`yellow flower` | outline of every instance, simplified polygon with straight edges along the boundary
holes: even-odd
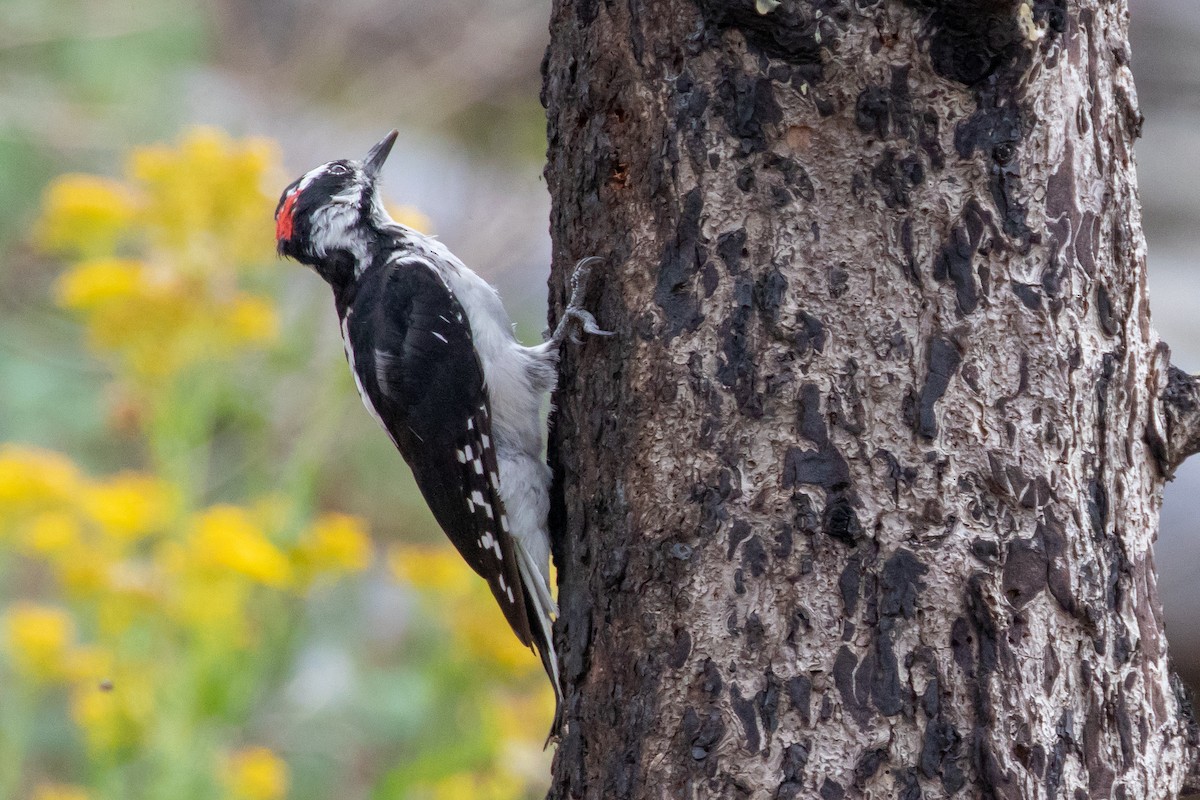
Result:
[[[447,546],[396,545],[390,551],[388,557],[389,565],[396,576],[419,590],[431,590],[461,597],[470,593],[472,582],[478,579],[457,553]]]
[[[222,504],[207,510],[197,519],[192,535],[192,546],[198,564],[211,569],[232,571],[268,586],[283,587],[292,581],[291,567],[285,555],[271,542],[245,509]]]
[[[537,670],[538,661],[532,650],[521,643],[514,633],[486,588],[469,603],[452,603],[448,605],[451,629],[465,657],[476,662],[490,663],[512,674],[519,674]]]
[[[64,511],[46,511],[35,516],[23,530],[20,539],[20,545],[25,552],[50,559],[59,559],[72,553],[80,547],[82,540],[81,526],[75,516]]]
[[[469,568],[455,550],[447,546],[394,546],[389,554],[389,564],[395,575],[435,602],[457,642],[457,651],[471,661],[485,661],[510,673],[521,673],[537,669],[537,661],[533,653],[517,639],[492,597],[486,583]]]
[[[297,560],[305,567],[316,572],[358,572],[368,567],[371,559],[371,542],[363,523],[359,518],[343,514],[330,513],[319,516],[296,549]]]
[[[142,290],[142,286],[145,281],[145,265],[137,260],[112,258],[99,258],[81,262],[59,278],[56,284],[56,293],[59,304],[65,308],[76,310],[91,310],[107,304],[137,296]]]
[[[67,612],[59,608],[21,602],[8,607],[3,620],[6,646],[12,663],[17,671],[37,680],[55,680],[63,674],[69,650],[74,640],[75,630],[73,620]]]
[[[91,175],[65,174],[52,181],[44,192],[42,216],[37,225],[36,236],[38,243],[47,250],[85,257],[112,255],[118,241],[128,230],[136,211],[135,195],[124,185],[116,181]]]
[[[483,774],[463,772],[453,774],[421,787],[414,792],[414,796],[422,800],[509,800],[515,797],[520,797],[527,788],[520,779],[503,771],[498,770]]]
[[[234,753],[226,761],[223,771],[224,783],[237,800],[279,800],[287,795],[289,780],[289,773],[286,763],[277,755],[266,747],[248,747]]]
[[[195,128],[182,135],[176,144],[141,147],[130,156],[126,183],[92,176],[65,176],[47,191],[40,240],[44,247],[78,257],[79,261],[61,277],[56,288],[59,304],[79,314],[94,350],[114,358],[124,377],[146,389],[198,362],[227,358],[249,347],[263,346],[275,340],[280,323],[271,299],[242,291],[238,277],[248,269],[274,261],[270,219],[280,178],[273,173],[279,157],[273,144],[261,139],[235,139],[215,128]],[[116,258],[117,236],[127,241],[130,258]]]
[[[125,472],[87,488],[82,497],[84,510],[98,524],[105,533],[122,543],[134,540],[161,529],[169,523],[173,509],[172,493],[169,486],[160,479],[143,473]]]
[[[9,444],[0,445],[0,512],[9,509],[27,509],[69,503],[78,493],[82,484],[81,478],[74,464],[66,457],[60,454],[35,448]]]
[[[79,786],[63,784],[45,783],[37,785],[31,800],[90,800],[91,796],[87,789]]]
[[[248,343],[253,344],[273,341],[278,336],[279,320],[274,306],[268,299],[246,294],[241,294],[235,298],[225,320],[226,326],[234,344]]]
[[[103,554],[94,551],[85,557],[60,559],[56,564],[58,577],[64,587],[76,596],[92,595],[108,587],[109,579],[109,564]]]
[[[263,188],[279,158],[273,144],[261,139],[236,140],[216,128],[198,127],[184,134],[176,147],[158,145],[135,150],[128,165],[129,176],[147,195],[142,221],[154,246],[181,256],[181,264],[188,272],[228,271],[255,263],[270,262],[274,243],[269,222],[276,198]]]
[[[248,642],[248,621],[246,616],[249,603],[251,586],[245,580],[229,575],[204,576],[184,575],[172,587],[165,609],[177,623],[191,630],[198,631],[223,643],[241,646]]]

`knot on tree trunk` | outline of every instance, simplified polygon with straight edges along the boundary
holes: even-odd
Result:
[[[1170,479],[1183,460],[1200,451],[1200,376],[1193,376],[1172,365],[1168,365],[1166,383],[1159,397],[1159,409],[1161,416],[1148,434],[1148,441],[1159,462],[1163,474]],[[1163,358],[1167,358],[1166,348],[1162,345],[1160,352]]]

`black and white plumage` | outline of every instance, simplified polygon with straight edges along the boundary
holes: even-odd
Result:
[[[575,323],[589,333],[604,334],[581,305],[589,258],[577,266],[575,291],[561,323],[548,341],[529,348],[515,341],[510,320],[495,290],[435,240],[393,221],[384,210],[378,190],[378,173],[398,135],[392,130],[362,161],[338,160],[314,168],[285,189],[276,212],[278,252],[314,268],[332,287],[349,365],[362,401],[399,449],[440,526],[469,565],[484,578],[521,643],[537,648],[560,704],[562,697],[551,627],[556,610],[549,584],[548,492],[551,472],[542,458],[541,401],[555,384],[559,345]],[[561,723],[557,711],[552,735]]]

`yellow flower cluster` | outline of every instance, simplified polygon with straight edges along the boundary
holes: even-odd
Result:
[[[183,509],[173,488],[147,473],[126,472],[102,479],[88,478],[63,455],[5,443],[0,446],[0,546],[8,546],[57,580],[65,606],[16,601],[0,612],[0,653],[13,672],[32,685],[62,684],[70,688],[72,717],[94,751],[113,752],[136,744],[154,724],[157,699],[172,681],[170,662],[138,645],[150,631],[167,642],[199,637],[234,659],[254,647],[263,592],[303,592],[314,582],[367,569],[372,549],[366,527],[356,518],[334,513],[317,517],[284,547],[277,514],[266,504],[259,510],[221,504],[192,512]],[[85,630],[94,641],[81,642]]]
[[[234,800],[281,800],[287,793],[289,782],[289,773],[286,763],[272,751],[263,747],[249,747],[231,754],[227,759],[224,770],[224,782]]]
[[[546,732],[554,711],[554,696],[536,655],[518,641],[482,579],[476,576],[452,547],[401,545],[393,547],[388,555],[389,565],[397,578],[414,589],[430,608],[436,610],[437,622],[454,658],[485,679],[488,701],[479,706],[482,737],[494,750],[484,769],[453,773],[413,790],[416,797],[446,800],[461,798],[495,798],[499,800],[521,796],[524,788],[541,783],[548,767],[543,746]]]
[[[484,581],[472,572],[458,553],[449,546],[430,546],[398,545],[389,552],[389,563],[396,576],[430,598],[438,610],[438,615],[446,620],[456,643],[455,650],[468,659],[498,668],[511,675],[541,674],[540,663],[535,655],[516,638]]]
[[[57,302],[83,319],[93,348],[112,359],[124,377],[143,382],[172,375],[194,364],[268,344],[276,338],[279,322],[271,300],[242,286],[273,255],[269,221],[275,200],[265,188],[268,182],[278,183],[274,167],[277,160],[273,146],[262,140],[236,141],[216,129],[198,128],[185,135],[176,146],[150,146],[133,152],[123,181],[73,174],[61,176],[46,189],[36,240],[45,250],[71,258],[75,264],[57,282]]]
[[[26,602],[19,602],[9,607],[3,617],[4,639],[8,656],[18,674],[38,680],[52,679],[65,675],[69,652],[74,644],[75,636],[74,623],[70,615],[60,608],[41,606]]]

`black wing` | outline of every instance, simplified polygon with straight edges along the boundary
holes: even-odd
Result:
[[[369,270],[360,280],[358,293],[348,311],[345,324],[355,370],[363,393],[414,473],[418,486],[440,526],[468,564],[485,579],[516,635],[527,646],[533,642],[517,560],[499,490],[498,466],[492,437],[490,409],[482,370],[473,346],[469,323],[458,301],[436,273],[420,260],[413,259]]]

